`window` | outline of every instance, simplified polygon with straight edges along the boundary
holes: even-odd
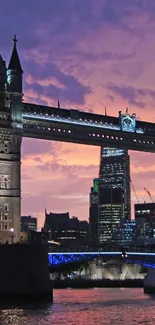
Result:
[[[6,175],[2,175],[0,181],[0,187],[4,189],[9,189],[10,187],[10,176]]]
[[[4,143],[4,153],[9,153],[9,151],[8,144],[9,144],[6,140]]]
[[[5,217],[5,221],[9,220],[8,219],[8,215],[7,217],[6,213],[4,219]]]
[[[9,204],[5,204],[4,207],[4,212],[9,212]]]
[[[5,230],[8,230],[8,225],[5,225]]]
[[[1,177],[1,188],[5,188],[5,179],[3,175]]]
[[[10,176],[8,176],[7,179],[7,189],[11,188],[10,187]]]
[[[5,177],[4,182],[4,188],[7,188],[7,177]]]

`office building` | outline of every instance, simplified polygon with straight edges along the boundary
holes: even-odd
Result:
[[[112,235],[112,241],[115,245],[122,246],[131,246],[131,244],[134,244],[135,240],[136,242],[137,232],[136,224],[135,220],[130,220],[124,221],[123,219],[120,223],[120,224],[116,229]]]
[[[29,216],[21,216],[21,232],[36,231],[37,231],[37,218]]]
[[[81,221],[76,217],[74,217],[70,218],[69,213],[70,212],[62,213],[47,213],[46,209],[45,211],[45,219],[44,226],[41,232],[48,233],[49,240],[57,242],[66,247],[74,247],[76,248],[80,246],[88,246],[89,238],[89,225],[87,221]]]
[[[135,215],[135,219],[137,227],[137,237],[145,237],[143,238],[150,237],[154,237],[155,239],[155,203],[142,203],[140,204],[135,204],[134,207]]]
[[[100,165],[99,180],[100,178],[99,187],[99,242],[105,244],[109,243],[112,238],[113,233],[119,225],[121,220],[125,221],[130,220],[131,216],[131,212],[130,183],[130,158],[127,150],[123,149],[105,148],[101,148],[101,156]]]
[[[91,190],[89,198],[89,203],[90,201],[89,208],[89,229],[90,239],[92,243],[92,245],[94,245],[98,244],[99,240],[99,202],[99,194],[98,196],[99,190],[99,182],[100,182],[99,178],[97,178],[93,180],[93,187],[91,187]]]

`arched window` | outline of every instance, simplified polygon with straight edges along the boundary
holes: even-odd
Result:
[[[8,178],[6,176],[4,179],[4,188],[7,188]]]
[[[4,212],[9,212],[9,204],[4,204]]]

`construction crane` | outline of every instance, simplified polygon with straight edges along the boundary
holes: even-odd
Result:
[[[154,203],[154,200],[151,194],[148,190],[148,188],[147,190],[144,186],[144,189],[148,195],[151,201]]]
[[[130,182],[133,190],[138,203],[139,205],[140,203],[140,202],[135,189],[132,181],[130,177]]]

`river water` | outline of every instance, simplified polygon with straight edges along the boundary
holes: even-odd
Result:
[[[144,295],[143,289],[127,289],[117,288],[113,289],[101,288],[99,289],[72,289],[54,290],[54,303],[49,305],[41,305],[13,308],[3,307],[0,311],[0,325],[69,325],[148,325],[155,325],[155,296]]]

